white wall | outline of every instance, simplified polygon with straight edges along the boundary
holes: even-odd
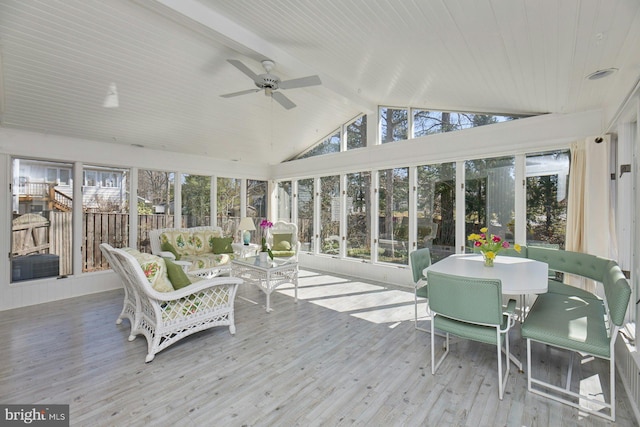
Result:
[[[602,119],[599,110],[571,115],[547,115],[461,131],[360,149],[347,152],[280,164],[275,166],[247,164],[189,155],[144,149],[121,144],[114,144],[0,128],[0,187],[9,189],[11,156],[48,159],[101,165],[177,171],[194,174],[257,179],[273,179],[302,178],[390,167],[397,167],[548,150],[567,147],[570,142],[603,132]],[[10,284],[9,258],[0,256],[0,310],[41,303],[121,287],[112,272],[77,274],[64,279],[53,278]],[[302,255],[300,265],[402,285],[411,285],[410,271],[407,266],[374,265],[351,260],[343,260],[317,255]],[[0,199],[0,249],[7,255],[10,251],[10,198],[6,192]]]

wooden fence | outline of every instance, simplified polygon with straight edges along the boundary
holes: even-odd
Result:
[[[150,253],[149,231],[153,229],[171,227],[173,223],[173,215],[138,215],[138,240],[134,246],[129,243],[129,214],[123,213],[118,214],[108,213],[83,213],[83,235],[82,258],[84,272],[102,270],[109,267],[100,250],[99,245],[104,242],[116,247],[135,247],[141,251]]]
[[[150,252],[149,231],[158,228],[172,227],[173,221],[173,215],[138,215],[138,242],[132,246],[129,241],[129,213],[92,213],[84,212],[82,226],[82,244],[81,251],[83,272],[97,271],[110,268],[99,247],[101,243],[105,242],[115,247],[122,247],[133,246],[144,252]],[[59,275],[68,275],[73,273],[72,262],[72,212],[48,211],[49,223],[48,229],[49,237],[49,253],[58,255],[60,262]],[[20,233],[24,231],[17,228],[13,233],[12,240],[21,242],[25,238]]]

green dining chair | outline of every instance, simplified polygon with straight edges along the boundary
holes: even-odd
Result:
[[[510,298],[505,311],[502,304],[502,287],[499,279],[494,280],[464,277],[428,271],[427,276],[429,287],[429,308],[432,314],[431,329],[431,370],[433,375],[450,351],[449,340],[450,334],[466,339],[495,345],[497,350],[499,389],[499,399],[502,400],[510,368],[509,331],[515,322],[516,301]],[[435,357],[435,329],[445,333],[446,344],[444,352],[436,364]],[[506,360],[506,371],[503,375],[501,350],[504,344]]]
[[[415,329],[426,332],[430,332],[430,329],[422,328],[418,326],[418,297],[420,297],[428,299],[428,295],[427,278],[423,275],[423,270],[431,265],[431,257],[429,248],[423,248],[410,252],[410,264],[413,276],[414,286],[414,321]],[[427,303],[427,313],[429,313],[429,307]]]

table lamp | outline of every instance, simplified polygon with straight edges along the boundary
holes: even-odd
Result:
[[[245,218],[242,218],[239,224],[239,229],[244,231],[242,235],[243,237],[243,241],[244,245],[249,245],[251,235],[250,231],[254,231],[256,230],[255,225],[252,219],[248,217],[243,217]]]

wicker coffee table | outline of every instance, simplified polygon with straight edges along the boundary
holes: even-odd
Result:
[[[254,284],[266,294],[266,312],[273,311],[270,307],[270,294],[279,286],[286,283],[290,283],[294,284],[295,302],[297,302],[298,282],[298,263],[294,261],[280,260],[279,259],[269,260],[265,263],[261,263],[258,256],[244,258],[232,260],[231,276],[238,277],[244,279],[245,283]]]

